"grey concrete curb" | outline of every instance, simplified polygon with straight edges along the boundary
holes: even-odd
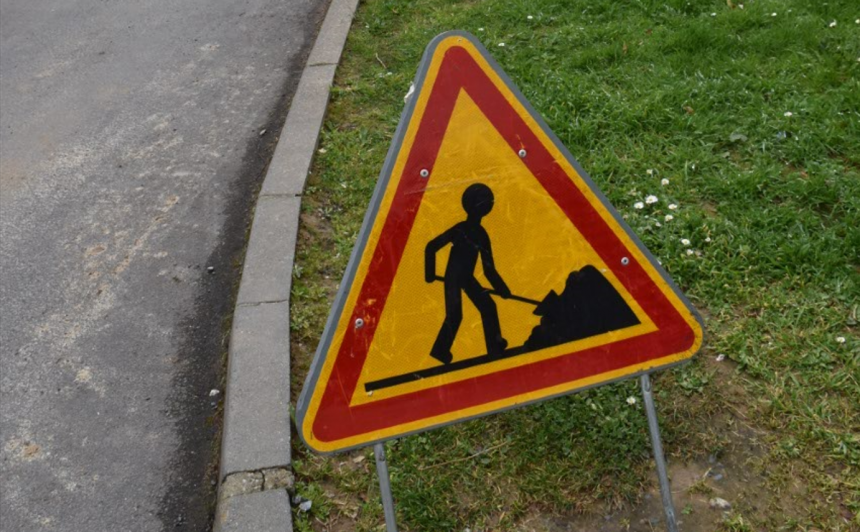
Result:
[[[291,465],[289,299],[302,193],[317,144],[334,76],[359,0],[332,0],[300,80],[259,196],[249,239],[231,332],[225,401],[218,498],[214,529],[221,532],[260,531],[293,531],[288,492],[293,488]]]

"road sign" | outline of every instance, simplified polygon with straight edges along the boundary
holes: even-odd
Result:
[[[302,438],[314,450],[332,453],[522,405],[677,364],[692,357],[702,343],[703,330],[695,310],[590,179],[477,40],[461,31],[437,36],[426,51],[394,139],[298,405],[298,425]]]

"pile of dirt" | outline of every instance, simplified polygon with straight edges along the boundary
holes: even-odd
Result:
[[[545,348],[636,325],[641,323],[626,302],[602,273],[593,266],[589,265],[569,275],[564,289],[560,295],[553,291],[548,294],[533,313],[541,317],[540,324],[534,328],[525,345],[530,351]]]

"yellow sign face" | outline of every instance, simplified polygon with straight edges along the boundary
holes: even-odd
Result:
[[[660,368],[691,358],[701,345],[703,332],[695,311],[581,169],[473,37],[459,32],[440,35],[428,48],[372,204],[298,406],[300,434],[310,447],[323,453],[347,449],[532,402]]]

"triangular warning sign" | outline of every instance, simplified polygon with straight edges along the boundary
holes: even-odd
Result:
[[[323,453],[343,450],[537,401],[689,360],[702,344],[703,331],[698,316],[671,280],[485,50],[472,35],[454,31],[436,37],[425,52],[412,95],[407,104],[297,408],[301,436],[310,447]]]

